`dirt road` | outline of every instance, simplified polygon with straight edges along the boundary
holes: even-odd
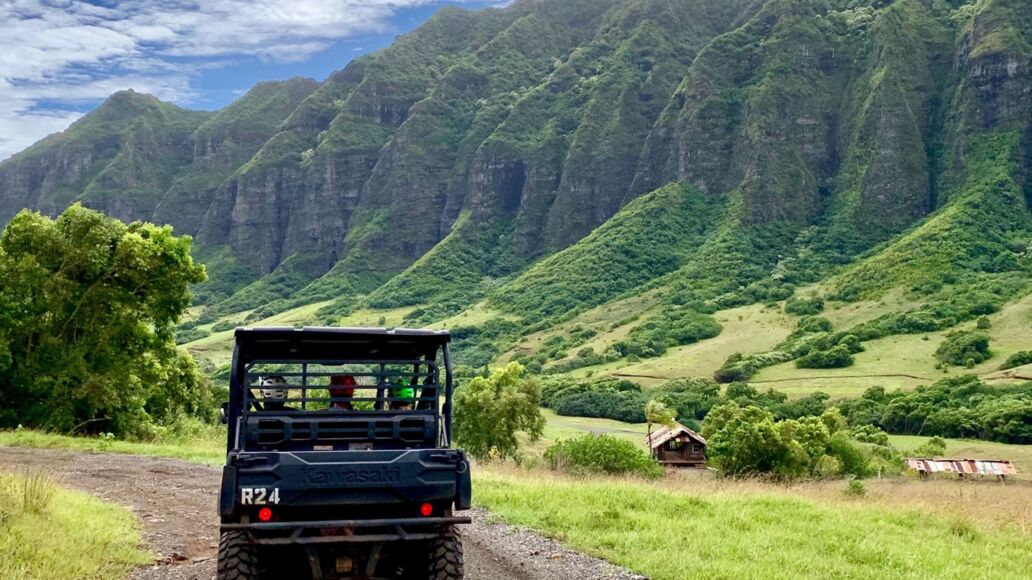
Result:
[[[131,578],[142,580],[173,579],[210,579],[214,577],[218,539],[218,522],[215,505],[220,475],[220,470],[177,460],[113,454],[94,454],[7,447],[0,447],[0,472],[43,468],[55,474],[63,485],[91,493],[102,499],[130,507],[141,521],[145,539],[157,558],[153,565],[137,569]],[[467,578],[473,580],[574,580],[591,579],[638,580],[642,578],[603,561],[564,549],[553,541],[531,533],[495,523],[482,511],[474,511],[474,524],[463,527]]]

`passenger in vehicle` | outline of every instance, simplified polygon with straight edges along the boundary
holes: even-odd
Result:
[[[260,391],[262,398],[262,410],[267,411],[282,411],[286,409],[285,401],[288,397],[288,385],[285,379],[281,376],[270,376],[262,378],[259,383]]]
[[[355,378],[351,375],[335,375],[330,377],[330,383],[329,390],[331,401],[329,410],[353,410],[352,400],[357,382]]]
[[[412,410],[414,406],[415,392],[406,379],[402,378],[398,378],[393,388],[389,389],[390,397],[394,399],[405,399],[403,400],[394,400],[390,402],[390,410]]]

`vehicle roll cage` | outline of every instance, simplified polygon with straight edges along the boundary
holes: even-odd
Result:
[[[288,396],[283,403],[301,403],[301,409],[286,409],[280,412],[288,414],[292,412],[307,412],[307,403],[333,403],[341,399],[333,397],[309,397],[307,391],[312,390],[329,390],[331,385],[309,383],[310,378],[331,377],[345,375],[355,378],[370,377],[376,380],[375,384],[356,384],[347,386],[355,391],[377,391],[376,397],[348,396],[347,400],[354,403],[363,402],[375,403],[374,411],[382,411],[384,403],[397,402],[404,403],[413,402],[418,404],[414,411],[424,412],[437,409],[440,398],[440,371],[435,362],[426,360],[378,360],[259,360],[245,365],[244,387],[245,393],[242,412],[245,416],[253,413],[262,400],[253,393],[261,388],[257,385],[263,377],[275,376],[284,378],[288,383],[277,387],[288,390]],[[309,372],[308,366],[340,366],[360,365],[379,366],[379,371],[371,372],[344,370]],[[403,387],[422,390],[421,396],[401,398],[385,395],[384,391]],[[252,371],[257,365],[300,365],[303,369],[299,372],[281,371],[273,369],[256,373]],[[387,370],[387,366],[398,366],[409,365],[413,367],[412,371]],[[404,378],[411,382],[407,385],[392,384],[389,379]],[[289,391],[301,391],[301,397],[290,397]],[[289,378],[300,377],[300,383],[290,383]],[[418,403],[435,403],[432,407]],[[418,370],[423,366],[427,367],[426,371]]]
[[[400,417],[434,415],[445,447],[450,447],[452,439],[452,398],[454,386],[450,358],[450,335],[445,331],[430,330],[307,327],[303,328],[275,327],[271,328],[238,328],[235,333],[236,342],[231,367],[229,402],[224,405],[224,420],[228,425],[227,446],[230,451],[241,451],[241,432],[250,417],[262,417],[257,411],[263,400],[256,396],[258,376],[281,376],[289,384],[278,386],[289,391],[285,404],[301,403],[301,409],[285,408],[263,416],[280,416],[287,420],[301,416],[312,417],[315,412],[308,408],[310,403],[332,403],[341,400],[335,397],[309,396],[308,390],[328,390],[330,385],[312,384],[309,379],[345,375],[375,378],[376,385],[346,385],[355,391],[347,400],[353,403],[372,403],[373,409],[321,409],[326,417],[378,418],[393,415]],[[310,371],[309,367],[353,367],[357,365],[378,365],[377,371],[321,369]],[[302,367],[300,371],[274,370],[255,372],[257,366],[294,365]],[[390,389],[409,388],[419,391],[413,398],[391,396]],[[391,403],[412,403],[413,409],[387,409]],[[395,378],[408,378],[413,385],[392,384]],[[377,390],[375,397],[359,395]],[[444,370],[444,384],[441,386],[441,365]],[[406,371],[392,367],[411,366]]]

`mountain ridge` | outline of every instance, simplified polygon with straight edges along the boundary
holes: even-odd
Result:
[[[305,304],[331,302],[318,316],[331,323],[361,305],[383,308],[437,306],[437,321],[482,303],[521,320],[528,330],[556,324],[595,306],[662,287],[665,313],[645,320],[632,337],[651,352],[671,346],[677,325],[693,325],[697,315],[751,303],[784,300],[800,287],[824,281],[828,295],[844,299],[875,298],[895,287],[920,294],[933,304],[950,285],[1001,286],[1001,301],[1024,294],[1032,229],[1032,18],[1017,0],[691,0],[677,5],[663,1],[522,0],[500,10],[443,10],[385,50],[356,59],[321,83],[307,78],[261,84],[220,112],[193,113],[131,93],[120,93],[66,131],[0,163],[0,220],[25,207],[54,214],[75,199],[125,219],[154,219],[194,236],[212,279],[197,289],[198,301],[217,317],[246,312],[254,320]],[[505,340],[516,341],[524,331],[508,329]]]

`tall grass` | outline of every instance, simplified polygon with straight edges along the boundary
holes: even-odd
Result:
[[[609,478],[580,479],[543,474],[479,468],[475,483],[475,501],[511,523],[540,531],[575,547],[659,580],[673,580],[688,577],[737,578],[799,577],[816,578],[886,578],[971,577],[1024,578],[1032,567],[1032,555],[1026,547],[1032,536],[1012,525],[990,525],[962,514],[946,515],[860,498],[846,498],[842,481],[824,491],[829,496],[819,501],[785,492],[786,487],[714,480],[697,488],[684,481],[652,485]]]
[[[128,509],[100,501],[86,494],[62,489],[49,473],[38,471],[19,475],[0,475],[0,536],[0,578],[41,579],[88,578],[92,579],[123,578],[132,567],[150,561],[150,556],[139,547],[141,543],[136,520]]]
[[[19,478],[21,490],[21,508],[25,513],[35,515],[43,515],[50,505],[57,490],[57,486],[52,476],[44,471],[35,471]],[[3,494],[4,497],[11,497],[17,494]]]

